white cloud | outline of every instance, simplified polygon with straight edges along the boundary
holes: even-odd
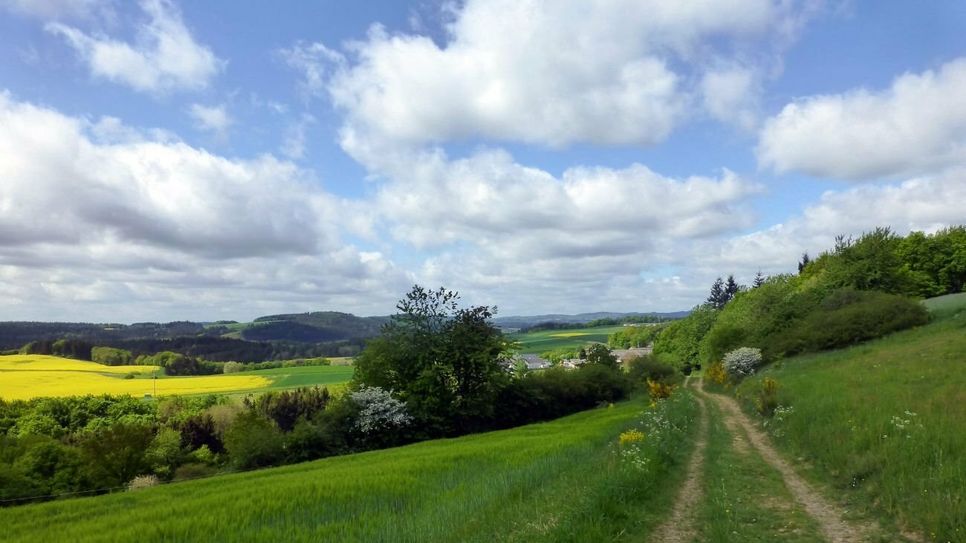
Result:
[[[907,73],[895,79],[889,89],[878,91],[860,89],[841,94],[808,97],[787,105],[777,116],[768,120],[760,135],[758,154],[761,164],[780,172],[799,171],[815,176],[854,179],[890,178],[940,171],[944,167],[966,164],[966,62],[966,57],[944,64],[939,70],[913,74]]]
[[[740,51],[744,58],[770,58],[773,47],[763,40],[788,33],[804,15],[798,3],[763,0],[729,0],[725,2],[670,2],[627,0],[613,2],[570,0],[549,3],[511,0],[471,0],[458,9],[443,46],[422,35],[391,35],[379,26],[372,28],[366,40],[348,44],[349,60],[320,45],[315,55],[303,44],[292,49],[305,77],[303,86],[317,92],[327,78],[319,59],[335,60],[335,74],[325,83],[334,103],[347,113],[345,146],[353,153],[360,140],[381,140],[414,145],[476,137],[553,146],[582,142],[601,144],[652,144],[664,140],[680,121],[688,116],[701,89],[694,86],[710,62],[719,63]],[[707,95],[709,106],[717,110],[738,100],[734,73],[728,81],[711,75],[704,90],[722,95]],[[740,122],[747,122],[749,100],[743,100]],[[755,85],[746,82],[742,91],[754,90]]]
[[[398,241],[428,256],[412,269],[424,284],[447,284],[483,303],[498,301],[505,311],[530,313],[546,310],[579,311],[602,307],[629,309],[645,307],[682,308],[678,298],[649,290],[646,299],[628,297],[628,292],[645,292],[642,272],[677,262],[679,247],[707,238],[716,238],[752,226],[754,218],[744,203],[761,187],[726,170],[717,177],[668,178],[638,164],[623,169],[572,167],[558,177],[548,172],[516,163],[508,153],[498,150],[480,151],[466,158],[451,160],[441,150],[420,152],[410,156],[384,155],[377,168],[387,180],[377,191],[373,206],[382,222],[381,228]],[[632,291],[617,286],[635,285]]]
[[[544,171],[515,163],[505,151],[483,151],[465,159],[449,161],[441,151],[425,153],[385,167],[391,179],[378,193],[379,210],[395,223],[394,232],[399,238],[422,248],[467,242],[505,252],[511,258],[540,255],[569,258],[618,253],[650,244],[650,236],[641,236],[642,231],[677,239],[703,236],[748,225],[750,218],[740,204],[759,187],[726,171],[720,179],[696,177],[680,180],[664,177],[639,164],[620,170],[604,168],[570,168],[558,179]]]
[[[115,118],[91,122],[0,95],[0,276],[10,281],[1,318],[59,315],[72,318],[119,320],[114,314],[140,318],[204,318],[204,312],[250,317],[264,310],[316,309],[336,306],[350,310],[385,312],[410,279],[384,256],[350,246],[340,240],[347,228],[366,229],[354,212],[356,203],[342,201],[319,188],[307,171],[267,155],[250,160],[228,159],[171,139],[154,139],[157,133],[127,128]]]
[[[304,158],[305,152],[307,133],[308,128],[317,121],[313,116],[307,114],[303,114],[299,121],[292,123],[286,128],[283,141],[279,151],[287,157],[294,160]]]
[[[50,32],[62,36],[88,66],[91,75],[129,86],[137,91],[163,93],[175,90],[195,90],[205,88],[225,64],[207,46],[197,43],[182,20],[180,12],[169,0],[142,0],[140,6],[149,19],[138,26],[136,43],[131,44],[98,34],[90,35],[76,28],[58,22],[46,24],[46,29]]]
[[[228,132],[233,123],[233,120],[227,111],[227,107],[223,104],[215,106],[206,106],[196,103],[189,107],[188,112],[195,122],[196,127],[201,130],[210,132],[223,139],[227,137]]]
[[[704,106],[711,116],[721,121],[734,124],[745,130],[753,130],[758,126],[759,110],[758,101],[761,93],[759,75],[755,70],[739,66],[729,66],[707,71],[701,80],[701,89]]]
[[[321,43],[312,43],[298,42],[291,47],[279,49],[276,53],[288,66],[300,72],[303,78],[299,85],[299,89],[306,98],[322,96],[324,93],[327,76],[333,66],[340,66],[344,61],[344,57],[339,53],[327,47]]]
[[[962,205],[966,198],[966,168],[956,168],[938,175],[916,178],[893,184],[865,184],[841,191],[827,191],[817,203],[808,206],[798,215],[791,217],[785,222],[757,232],[731,239],[711,261],[752,273],[758,267],[771,272],[792,272],[800,254],[807,251],[813,256],[832,247],[836,235],[857,236],[878,227],[890,227],[901,235],[915,230],[931,232],[948,226],[966,224],[966,212]]]

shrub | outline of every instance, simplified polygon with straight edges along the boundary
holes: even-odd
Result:
[[[127,350],[109,347],[96,346],[91,349],[91,361],[109,366],[128,365],[133,364],[134,358],[131,352]]]
[[[753,374],[756,368],[761,364],[762,360],[761,350],[757,348],[745,347],[741,347],[725,354],[723,361],[723,366],[729,375],[735,378],[741,378]]]
[[[810,314],[797,325],[776,336],[769,347],[777,355],[789,355],[812,351],[833,349],[880,337],[896,331],[927,323],[929,318],[927,310],[921,303],[901,296],[879,292],[861,291],[850,289],[841,289],[828,295],[818,309]]]
[[[370,434],[378,432],[391,432],[404,427],[412,422],[412,417],[408,414],[404,403],[392,397],[390,393],[378,387],[367,387],[363,386],[358,391],[352,392],[350,396],[353,402],[358,406],[359,410],[355,424],[356,429],[364,434]]]
[[[757,412],[761,415],[769,418],[774,414],[776,409],[779,405],[778,396],[779,385],[777,381],[769,377],[765,377],[760,384],[755,401],[755,405]]]
[[[222,369],[224,374],[236,373],[241,372],[245,370],[245,365],[241,363],[233,361],[229,361],[224,364]]]
[[[254,398],[250,396],[245,398],[244,402],[247,407],[275,422],[280,429],[287,432],[292,430],[300,418],[312,418],[318,413],[324,410],[330,399],[330,395],[327,388],[315,386],[276,392],[268,392]]]
[[[640,383],[649,380],[660,382],[673,382],[679,373],[672,366],[660,362],[651,356],[643,355],[634,358],[629,361],[627,365],[628,373],[629,377],[636,383]]]
[[[225,447],[229,453],[232,462],[235,467],[242,469],[248,469],[273,465],[280,461],[284,453],[282,434],[275,424],[251,411],[240,414],[224,436]]]
[[[652,400],[666,399],[671,396],[674,386],[669,384],[653,381],[648,378],[647,384],[649,395]]]
[[[150,475],[140,475],[135,477],[128,483],[127,488],[132,491],[156,486],[161,482],[157,476],[148,474]]]

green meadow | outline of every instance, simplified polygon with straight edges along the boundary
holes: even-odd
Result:
[[[768,421],[768,428],[776,444],[806,468],[805,475],[830,486],[851,507],[880,517],[884,523],[898,523],[898,529],[911,529],[927,535],[930,541],[966,541],[966,347],[966,293],[926,301],[936,320],[927,325],[842,350],[791,358],[770,367],[740,385],[737,392],[750,409],[764,377],[779,382],[779,402],[791,409]]]
[[[610,334],[622,329],[622,326],[602,326],[604,327],[581,328],[554,330],[545,330],[515,334],[510,337],[519,343],[521,352],[526,354],[533,353],[537,354],[555,349],[566,348],[578,348],[590,342],[597,342],[606,344]]]
[[[692,397],[685,393],[652,408],[640,399],[587,411],[550,422],[453,439],[431,441],[398,448],[330,458],[291,466],[229,475],[95,497],[44,503],[0,510],[4,541],[169,541],[182,540],[243,541],[589,541],[642,539],[669,509],[680,474],[680,461],[688,452],[695,407]],[[661,413],[650,417],[679,431],[649,435],[640,451],[648,466],[642,470],[624,461],[617,436],[628,427],[639,426],[647,409]]]

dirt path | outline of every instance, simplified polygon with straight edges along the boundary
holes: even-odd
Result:
[[[697,533],[693,514],[699,501],[702,497],[702,492],[705,455],[708,439],[708,415],[702,398],[696,396],[699,408],[699,422],[698,435],[695,447],[688,464],[686,479],[676,499],[670,516],[651,534],[649,541],[665,543],[691,543],[695,538]],[[690,376],[685,382],[685,387],[689,386]]]
[[[740,426],[748,437],[751,445],[765,461],[780,473],[788,489],[809,515],[817,521],[825,538],[831,543],[857,543],[866,540],[867,535],[873,533],[875,527],[846,522],[837,506],[816,491],[794,471],[788,462],[779,455],[769,442],[767,436],[755,426],[741,410],[735,400],[723,395],[706,393],[699,387],[694,387],[698,395],[714,402],[720,409],[725,418],[726,427],[734,433]]]

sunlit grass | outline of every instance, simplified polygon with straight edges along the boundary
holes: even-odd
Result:
[[[846,499],[876,511],[889,523],[898,521],[899,527],[918,529],[932,540],[966,541],[966,392],[966,314],[954,310],[955,299],[946,298],[939,303],[948,319],[847,349],[792,358],[769,368],[737,389],[749,407],[763,377],[771,377],[780,383],[779,400],[792,409],[768,426],[779,445],[816,468],[810,475],[835,485]]]
[[[636,401],[588,411],[547,423],[305,463],[109,495],[0,509],[0,523],[6,541],[169,541],[182,540],[247,541],[555,541],[642,540],[651,526],[662,518],[674,494],[674,484],[665,484],[668,475],[675,481],[676,472],[665,469],[644,472],[626,466],[615,453],[619,434],[639,418],[645,403]],[[695,413],[691,400],[676,403],[670,415],[679,424]],[[689,430],[677,442],[683,447],[674,456],[686,456]]]

